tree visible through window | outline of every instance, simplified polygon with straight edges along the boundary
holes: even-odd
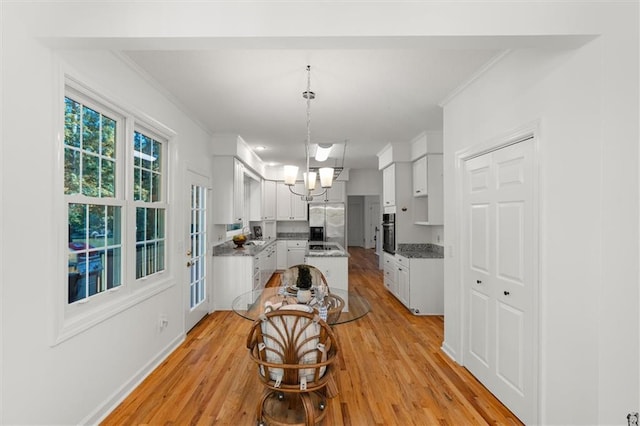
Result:
[[[116,201],[116,178],[117,120],[70,97],[65,97],[64,162],[64,192],[67,200],[68,222],[68,302],[73,303],[122,284],[121,208]]]

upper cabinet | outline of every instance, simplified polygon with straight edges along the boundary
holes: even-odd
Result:
[[[213,205],[213,222],[217,224],[230,224],[243,222],[244,203],[244,167],[241,162],[232,156],[214,156],[213,161],[213,195],[216,201]]]
[[[276,220],[276,200],[277,196],[276,189],[276,181],[270,180],[262,180],[262,220]]]
[[[428,154],[413,162],[413,185],[414,205],[414,223],[422,225],[442,225],[444,220],[443,215],[443,154]]]
[[[396,164],[392,163],[383,169],[383,207],[390,207],[396,205],[395,194],[396,196],[395,185],[395,178]]]
[[[427,158],[428,157],[424,156],[413,162],[413,194],[415,197],[422,196],[427,196],[427,182],[428,178],[427,173]]]
[[[414,200],[414,223],[421,225],[443,225],[443,170],[442,133],[430,133],[424,132],[414,138],[411,143],[412,173],[413,180],[412,184]]]
[[[301,199],[301,197],[292,193],[284,182],[277,182],[276,187],[277,198],[276,205],[276,216],[277,220],[303,220],[301,221],[307,220],[307,203]],[[299,193],[304,193],[304,186],[303,182],[297,182],[294,187],[293,190]]]

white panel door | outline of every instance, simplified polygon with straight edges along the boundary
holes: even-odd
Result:
[[[533,181],[533,140],[531,139],[465,161],[463,203],[465,222],[463,231],[465,303],[466,325],[465,366],[497,397],[526,424],[535,421],[535,356],[537,349],[534,343],[535,253]]]

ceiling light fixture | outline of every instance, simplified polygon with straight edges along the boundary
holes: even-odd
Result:
[[[333,146],[333,144],[318,144],[317,147],[315,155],[315,160],[319,162],[324,162],[328,158]]]
[[[315,98],[315,93],[311,91],[311,80],[310,65],[307,65],[307,90],[302,93],[307,102],[307,133],[305,145],[306,168],[306,172],[303,173],[304,187],[306,193],[302,194],[298,193],[293,190],[297,177],[298,166],[284,165],[284,183],[289,186],[289,190],[294,194],[299,196],[304,200],[308,202],[313,200],[314,196],[319,196],[324,194],[328,188],[332,186],[334,175],[334,169],[330,167],[319,168],[318,172],[320,179],[320,184],[324,191],[317,193],[312,193],[315,189],[317,178],[317,173],[309,170],[311,137],[310,124],[311,120],[310,105],[310,101]]]

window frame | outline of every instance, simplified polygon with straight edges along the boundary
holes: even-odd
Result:
[[[81,79],[61,67],[60,82],[55,94],[57,100],[54,112],[56,155],[56,175],[52,183],[59,214],[55,215],[65,226],[60,226],[56,236],[58,277],[52,285],[50,292],[52,302],[51,347],[59,344],[86,330],[175,285],[170,246],[173,237],[169,232],[172,228],[173,214],[171,207],[169,186],[171,171],[170,160],[175,132],[142,112],[104,95]],[[119,206],[121,210],[121,285],[72,303],[68,303],[68,238],[68,210],[71,203]],[[65,146],[65,96],[116,120],[116,167],[115,198],[88,197],[82,194],[66,194],[64,190],[65,168],[64,150]],[[139,280],[135,280],[135,215],[136,207],[133,201],[133,133],[138,127],[161,142],[163,167],[161,180],[162,201],[161,205],[165,212],[165,269]]]
[[[132,207],[128,213],[133,233],[132,238],[133,250],[133,254],[130,259],[133,264],[131,278],[132,282],[141,283],[155,279],[166,273],[169,264],[168,236],[169,205],[167,201],[168,195],[168,146],[169,142],[167,138],[139,120],[134,124],[131,136],[131,142],[128,157],[133,165],[126,170],[130,173],[130,180],[131,184],[127,186],[128,194]],[[164,269],[138,278],[136,276],[136,250],[137,240],[135,231],[136,229],[136,216],[138,208],[147,208],[160,209],[164,210],[164,236],[165,254]],[[159,201],[147,201],[135,200],[134,191],[134,149],[133,136],[135,132],[141,133],[145,136],[153,139],[161,144],[161,192]]]

